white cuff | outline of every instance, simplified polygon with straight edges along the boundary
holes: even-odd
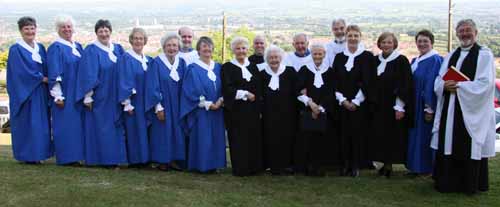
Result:
[[[424,112],[426,112],[430,114],[433,114],[434,112],[430,106],[426,105],[425,104]]]
[[[91,91],[87,92],[83,101],[84,104],[88,104],[93,102],[93,98],[92,97],[94,93],[92,89]]]
[[[57,81],[51,90],[50,89],[50,94],[53,98],[54,96],[54,102],[61,101],[62,101],[66,98],[62,96],[64,95],[63,94],[60,83],[58,82]],[[57,78],[60,79],[60,77]]]
[[[308,106],[308,103],[310,99],[309,97],[305,95],[300,95],[302,96],[298,96],[297,99],[303,103],[304,103],[305,106]]]
[[[246,96],[248,95],[248,91],[244,90],[237,90],[235,98],[235,100],[240,100],[247,101],[247,97]]]
[[[358,90],[358,92],[355,97],[352,101],[352,103],[358,106],[360,106],[360,105],[363,101],[364,103],[365,97],[362,91],[360,90]]]
[[[160,103],[158,103],[155,107],[155,113],[157,113],[164,110],[164,109]]]
[[[134,96],[137,92],[135,88],[132,89],[132,93]]]
[[[62,78],[63,77],[59,76],[56,78],[56,82],[62,82]]]
[[[200,96],[199,101],[200,101],[198,105],[198,107],[203,108],[208,111],[210,109],[210,105],[213,103],[210,101],[206,101],[205,97],[204,96]]]
[[[342,102],[346,100],[346,99],[343,95],[343,94],[339,92],[335,92],[336,99],[339,103],[339,105],[342,105]]]
[[[395,110],[401,112],[405,112],[404,108],[405,104],[399,97],[397,97],[395,105],[393,108]]]
[[[321,113],[325,113],[327,111],[321,106],[319,106],[319,109]]]
[[[134,109],[134,107],[135,106],[131,105],[131,100],[129,98],[120,103],[123,105],[124,105],[124,107],[123,111],[129,111]]]

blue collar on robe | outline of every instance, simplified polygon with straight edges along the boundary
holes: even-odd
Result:
[[[300,55],[299,53],[295,52],[294,54],[298,57],[305,57],[309,55],[310,55],[310,50],[308,49],[307,48],[304,54],[305,55]]]

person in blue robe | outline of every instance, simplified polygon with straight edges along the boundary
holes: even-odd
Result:
[[[125,141],[123,127],[117,122],[120,110],[120,105],[118,105],[116,96],[117,90],[115,81],[117,57],[121,56],[124,52],[121,46],[110,41],[110,37],[112,29],[109,20],[99,20],[95,26],[95,31],[97,35],[97,40],[86,47],[80,61],[77,77],[76,100],[79,105],[84,105],[84,115],[85,157],[85,165],[115,166],[127,162]]]
[[[161,44],[164,52],[160,54],[154,60],[146,73],[146,89],[145,106],[151,122],[150,135],[150,143],[151,161],[160,164],[158,168],[161,170],[168,170],[170,167],[178,170],[177,162],[186,160],[186,147],[185,136],[181,128],[179,111],[180,109],[180,95],[183,75],[186,68],[186,63],[179,55],[180,38],[177,34],[172,33],[164,36],[161,40]]]
[[[182,86],[180,114],[184,130],[189,135],[188,160],[187,164],[188,170],[195,170],[203,173],[208,172],[213,172],[226,166],[226,151],[224,121],[222,106],[223,102],[221,88],[221,78],[220,80],[221,65],[211,60],[212,53],[214,48],[212,40],[207,37],[201,37],[198,42],[196,48],[201,58],[189,65],[185,73]]]
[[[59,37],[48,49],[47,60],[48,70],[49,86],[52,104],[51,108],[54,148],[55,146],[56,163],[60,165],[75,164],[84,160],[84,154],[83,150],[84,146],[82,113],[82,107],[78,107],[75,102],[76,77],[79,63],[83,50],[80,44],[72,40],[74,29],[73,19],[68,16],[59,16],[56,21],[56,25]]]
[[[128,164],[139,167],[145,165],[150,161],[149,153],[148,130],[148,125],[146,117],[144,101],[145,93],[145,74],[148,69],[148,65],[152,62],[152,58],[143,54],[143,50],[144,46],[147,42],[147,35],[143,28],[134,28],[129,37],[129,41],[133,49],[128,50],[118,59],[117,66],[118,100],[123,107],[120,117],[124,123],[126,139]]]
[[[37,164],[49,158],[53,155],[52,141],[50,135],[49,115],[48,108],[48,101],[46,57],[46,52],[43,45],[35,41],[37,24],[35,19],[31,17],[23,17],[18,20],[18,25],[22,38],[10,47],[7,63],[7,90],[9,97],[10,119],[12,143],[13,155],[16,160],[30,164]]]
[[[436,51],[432,49],[434,41],[434,36],[429,30],[421,30],[416,37],[416,42],[420,55],[412,60],[412,69],[415,95],[415,120],[414,127],[409,130],[407,163],[406,166],[411,174],[431,174],[433,170],[434,152],[430,147],[433,115],[436,107],[436,97],[434,91],[434,83],[443,59]]]

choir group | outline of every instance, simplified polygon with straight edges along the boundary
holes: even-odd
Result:
[[[443,58],[433,49],[434,35],[428,30],[420,30],[414,39],[420,55],[410,61],[398,51],[398,39],[393,33],[383,32],[376,41],[381,53],[376,55],[366,50],[362,40],[362,30],[356,25],[347,25],[341,18],[332,22],[333,39],[329,44],[309,43],[308,35],[300,33],[293,37],[294,52],[287,54],[276,45],[267,46],[263,35],[253,38],[254,55],[248,56],[250,41],[242,37],[233,38],[230,45],[235,58],[221,65],[213,60],[214,43],[209,37],[200,37],[192,49],[194,34],[190,28],[183,27],[160,38],[162,52],[154,58],[142,53],[149,37],[143,28],[134,28],[128,37],[132,48],[128,50],[111,41],[112,26],[108,20],[99,20],[95,25],[96,40],[85,47],[73,40],[74,22],[70,16],[59,16],[55,22],[58,37],[47,49],[35,40],[37,25],[33,17],[22,17],[17,21],[22,38],[10,47],[7,68],[7,88],[10,100],[10,118],[14,159],[29,164],[37,164],[55,155],[57,164],[114,167],[127,164],[131,167],[150,166],[152,162],[160,170],[174,169],[213,174],[226,166],[226,136],[229,143],[232,174],[236,176],[251,176],[267,171],[274,175],[304,174],[311,176],[323,176],[327,166],[337,166],[340,176],[358,177],[360,169],[373,168],[373,160],[384,164],[377,170],[380,176],[391,177],[394,164],[404,164],[413,176],[432,176],[437,191],[473,193],[488,190],[488,158],[494,157],[495,127],[493,101],[495,70],[493,55],[489,49],[476,43],[478,32],[474,21],[467,19],[457,22],[456,33],[460,46]],[[468,81],[442,78],[453,65]]]

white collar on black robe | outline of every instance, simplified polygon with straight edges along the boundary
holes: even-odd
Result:
[[[382,54],[384,54],[381,52],[378,56],[379,61],[380,59],[380,63],[377,68],[377,76],[380,76],[383,72],[384,74],[387,63],[394,60],[398,57],[400,56],[400,55],[399,51],[395,50],[386,58],[384,58]]]
[[[126,51],[128,54],[132,56],[132,57],[140,62],[141,62],[142,67],[144,71],[147,71],[148,64],[147,66],[148,61],[147,57],[143,54],[137,54],[134,50],[130,49]]]
[[[322,62],[322,63],[319,67],[312,61],[306,65],[307,69],[311,71],[314,75],[314,81],[313,85],[317,88],[321,88],[324,83],[322,76],[323,73],[327,71],[329,67],[328,62],[325,57],[325,59]],[[312,60],[312,57],[311,58]]]
[[[100,42],[97,40],[90,44],[93,44],[97,46],[97,47],[103,50],[108,53],[108,57],[112,62],[116,63],[117,59],[116,55],[113,53],[114,49],[114,45],[110,40],[109,43],[109,47],[104,45]]]
[[[169,76],[176,82],[178,82],[180,79],[177,69],[179,64],[179,54],[176,54],[174,59],[174,63],[172,65],[170,62],[167,57],[165,53],[163,53],[159,55],[160,60],[163,62],[166,67],[170,69],[170,73]]]
[[[358,44],[357,50],[353,53],[350,52],[347,46],[347,44],[343,52],[343,54],[347,56],[348,58],[348,59],[344,66],[345,66],[346,70],[346,71],[350,72],[354,65],[354,59],[359,55],[364,52],[365,48],[363,44],[359,43]]]
[[[302,57],[298,57],[295,53],[296,52],[292,52],[288,54],[286,59],[285,60],[285,64],[286,66],[290,66],[292,67],[298,72],[302,66],[306,65],[311,61],[312,61],[311,57],[311,53],[306,56]]]
[[[274,91],[280,88],[280,83],[279,76],[285,71],[286,67],[284,64],[280,64],[280,65],[276,73],[273,71],[267,63],[264,63],[263,68],[264,66],[264,71],[270,75],[271,77],[270,81],[268,85],[269,88]]]
[[[248,59],[249,58],[245,58],[244,62],[245,63],[241,64],[235,59],[231,60],[231,63],[237,66],[241,69],[242,77],[244,79],[248,82],[250,82],[251,78],[252,78],[252,74],[249,72],[247,68],[250,64],[250,63]]]
[[[435,50],[433,49],[431,50],[425,54],[421,56],[417,57],[416,58],[412,65],[411,64],[412,72],[413,73],[414,73],[418,67],[419,62],[420,62],[424,60],[437,54],[439,53]]]
[[[42,59],[39,53],[40,48],[39,47],[38,43],[36,41],[32,42],[34,43],[34,47],[32,47],[22,39],[18,39],[16,43],[27,50],[31,53],[31,56],[32,60],[36,62],[41,64],[42,63]]]
[[[214,70],[215,66],[215,62],[212,60],[210,60],[210,64],[208,65],[202,61],[200,60],[202,59],[198,59],[194,62],[198,65],[204,69],[207,70],[207,76],[211,81],[215,82],[216,80],[216,76],[213,70]]]
[[[77,50],[77,46],[75,42],[70,42],[60,37],[58,37],[55,41],[67,46],[71,48],[72,50],[72,54],[78,57],[81,57],[81,55],[79,51]]]

